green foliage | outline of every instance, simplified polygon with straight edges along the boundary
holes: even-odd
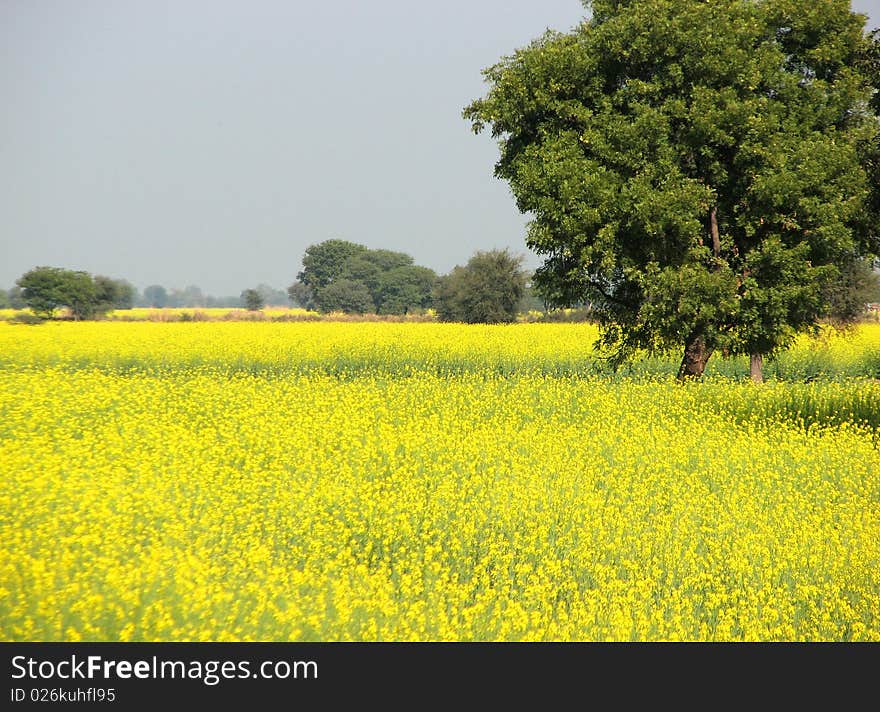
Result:
[[[375,311],[375,306],[367,286],[360,282],[345,278],[340,278],[322,288],[320,292],[320,307],[322,311],[329,312],[339,311],[349,313],[361,314]]]
[[[50,267],[38,267],[26,273],[18,279],[16,284],[22,291],[22,296],[26,304],[36,315],[48,318],[53,317],[56,309],[65,303],[63,292],[64,287],[66,270]]]
[[[265,305],[264,299],[261,293],[256,289],[244,289],[241,294],[241,299],[243,304],[248,311],[260,311]]]
[[[365,246],[338,239],[331,239],[308,247],[302,260],[303,270],[297,275],[297,279],[315,292],[342,276],[345,264],[349,258],[367,251]]]
[[[349,271],[353,262],[359,258],[376,266],[380,272],[386,272],[399,267],[410,266],[415,262],[409,254],[383,249],[370,249],[347,260],[345,272]]]
[[[456,266],[450,273],[439,280],[435,297],[435,305],[438,316],[442,321],[456,321],[468,323],[501,323],[515,321],[525,289],[526,277],[521,267],[522,258],[511,255],[506,249],[475,253],[464,267]]]
[[[133,307],[136,291],[133,285],[124,280],[117,280],[101,275],[95,275],[94,280],[96,292],[97,312],[104,312],[112,310],[129,309]]]
[[[22,289],[22,296],[26,304],[39,317],[52,318],[57,308],[64,306],[68,307],[75,319],[89,318],[94,315],[98,306],[96,284],[87,272],[67,270],[60,268],[42,266],[29,271],[17,280],[17,285]]]
[[[880,274],[874,270],[871,261],[855,259],[841,271],[840,279],[831,286],[829,293],[825,296],[826,302],[830,305],[828,315],[831,320],[840,324],[850,324],[864,316],[866,304],[880,302]]]
[[[7,309],[11,308],[11,301],[8,294],[6,290],[0,289],[0,309]]]
[[[864,141],[857,147],[869,179],[868,183],[870,192],[867,207],[863,214],[863,232],[869,235],[871,242],[871,252],[875,255],[880,255],[880,131],[870,140]],[[866,75],[875,77],[875,91],[871,100],[872,109],[876,115],[880,115],[880,79],[880,44],[880,29],[876,29],[867,39],[862,56],[861,71]]]
[[[437,277],[432,269],[410,264],[398,266],[380,274],[373,297],[379,314],[404,314],[425,309],[431,306],[433,291]]]
[[[8,323],[15,325],[26,325],[33,326],[41,324],[45,321],[43,317],[26,312],[22,312],[16,314],[8,320]]]
[[[369,250],[351,256],[341,265],[339,273],[336,277],[336,279],[342,278],[358,282],[366,286],[373,296],[376,292],[383,270],[376,260],[371,259]]]
[[[304,309],[313,310],[317,309],[317,305],[314,298],[314,294],[308,286],[297,280],[297,281],[290,285],[287,290],[288,297],[294,305]]]
[[[242,291],[240,296],[242,304],[248,311],[260,311],[265,305],[264,299],[261,293],[256,289],[246,289]]]
[[[63,301],[70,310],[75,319],[86,319],[94,317],[98,312],[99,306],[96,285],[91,275],[83,271],[76,271],[68,274],[63,293],[64,297]]]
[[[544,301],[542,297],[536,290],[531,281],[531,276],[527,276],[527,280],[523,295],[519,307],[519,311],[524,312],[542,312],[546,311]]]
[[[602,341],[619,363],[641,349],[651,352],[698,345],[707,360],[712,351],[771,354],[789,345],[798,332],[811,330],[828,311],[835,284],[858,257],[878,253],[877,186],[880,133],[870,102],[877,103],[877,38],[865,39],[863,16],[853,14],[846,0],[743,2],[739,0],[595,0],[592,19],[567,34],[549,33],[484,72],[491,90],[463,111],[477,133],[488,126],[501,145],[495,175],[509,182],[519,209],[532,215],[526,244],[546,258],[534,281],[549,305],[562,306],[588,301],[602,324]]]
[[[327,312],[338,311],[361,313],[374,311],[383,314],[404,314],[430,306],[436,276],[432,270],[414,265],[412,257],[404,253],[381,249],[370,249],[364,246],[340,240],[329,240],[308,248],[303,259],[304,270],[298,274],[298,280],[288,288],[288,297],[295,303],[305,308]]]

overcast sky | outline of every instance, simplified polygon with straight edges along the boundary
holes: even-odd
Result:
[[[490,137],[472,135],[461,108],[485,92],[480,70],[549,29],[568,30],[586,14],[579,0],[447,0],[429,3],[410,0],[331,1],[253,0],[0,0],[0,287],[9,287],[25,270],[44,264],[127,278],[140,288],[152,283],[181,288],[194,283],[211,295],[234,294],[263,282],[283,289],[294,279],[306,246],[333,237],[404,251],[442,274],[478,250],[504,246],[526,255],[529,267],[540,263],[524,246],[524,223],[505,184],[492,177],[497,148]],[[880,25],[880,0],[854,0],[853,7],[870,15],[870,27]]]

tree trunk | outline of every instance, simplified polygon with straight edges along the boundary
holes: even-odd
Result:
[[[712,353],[712,349],[707,346],[704,336],[696,329],[686,340],[684,353],[678,373],[678,380],[682,381],[701,378],[704,372],[707,363]],[[715,270],[720,268],[721,244],[717,216],[717,206],[712,206],[709,213],[709,225],[713,256],[716,260]]]
[[[710,212],[710,228],[713,250],[713,255],[716,259],[720,259],[721,253],[721,248],[720,237],[717,219],[717,207],[713,206]]]
[[[703,374],[707,363],[713,351],[706,346],[705,340],[701,334],[694,334],[688,339],[686,343],[683,357],[678,374],[678,379],[682,381],[689,379],[693,379],[700,378]]]
[[[763,383],[763,356],[759,353],[752,353],[750,357],[750,372],[751,380],[755,383]]]
[[[682,381],[701,378],[704,372],[707,363],[712,353],[712,348],[708,347],[703,334],[696,330],[686,340],[684,353],[678,373],[678,380]],[[717,213],[717,206],[712,206],[709,213],[709,229],[712,246],[712,252],[715,259],[715,270],[721,269],[721,244]]]

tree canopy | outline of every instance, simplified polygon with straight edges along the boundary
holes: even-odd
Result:
[[[249,311],[259,311],[263,309],[265,305],[264,299],[261,293],[258,289],[250,288],[242,291],[240,296],[243,306]]]
[[[507,249],[476,252],[465,266],[456,266],[450,273],[439,280],[435,298],[435,304],[438,316],[442,321],[455,321],[469,323],[502,323],[515,321],[525,289],[526,276],[521,267],[522,258],[512,255]]]
[[[341,240],[333,239],[308,247],[303,258],[303,269],[298,275],[298,280],[287,289],[291,300],[306,308],[316,308],[323,312],[342,311],[357,313],[374,312],[382,314],[404,314],[429,307],[436,274],[432,270],[415,265],[410,255],[385,249],[370,249],[363,245]]]
[[[133,307],[136,291],[135,287],[125,280],[115,279],[101,275],[95,275],[94,280],[96,293],[97,311],[104,312],[115,309],[129,309]]]
[[[75,319],[89,318],[95,314],[99,306],[97,287],[92,277],[87,272],[70,270],[54,267],[42,266],[30,270],[17,280],[17,284],[21,289],[23,299],[29,308],[38,316],[51,319],[59,307],[67,307]]]
[[[381,273],[377,282],[373,296],[377,308],[377,312],[381,314],[407,314],[415,310],[423,310],[429,308],[432,303],[432,295],[437,276],[432,269],[416,265],[411,264],[398,266]]]
[[[339,278],[322,288],[319,295],[321,310],[327,312],[341,312],[359,314],[375,311],[375,306],[368,288],[363,283],[346,278]]]
[[[833,285],[862,257],[878,253],[877,155],[880,131],[877,116],[877,38],[864,34],[865,17],[851,12],[849,0],[713,0],[594,0],[591,18],[567,34],[550,32],[484,72],[490,91],[463,111],[477,133],[488,126],[501,147],[495,175],[509,182],[519,209],[532,215],[526,244],[546,258],[534,281],[548,303],[564,306],[586,299],[602,322],[602,343],[618,363],[638,350],[684,349],[680,377],[700,376],[714,350],[766,356],[788,346],[797,333],[814,327],[832,308]]]
[[[347,261],[356,255],[362,254],[369,250],[365,246],[339,239],[331,239],[309,246],[306,250],[302,261],[303,269],[297,276],[298,280],[314,291],[321,289],[340,277]]]

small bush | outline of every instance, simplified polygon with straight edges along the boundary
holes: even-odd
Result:
[[[8,323],[12,324],[35,325],[42,324],[45,320],[39,316],[31,313],[23,312],[24,313],[19,313],[8,319]]]

